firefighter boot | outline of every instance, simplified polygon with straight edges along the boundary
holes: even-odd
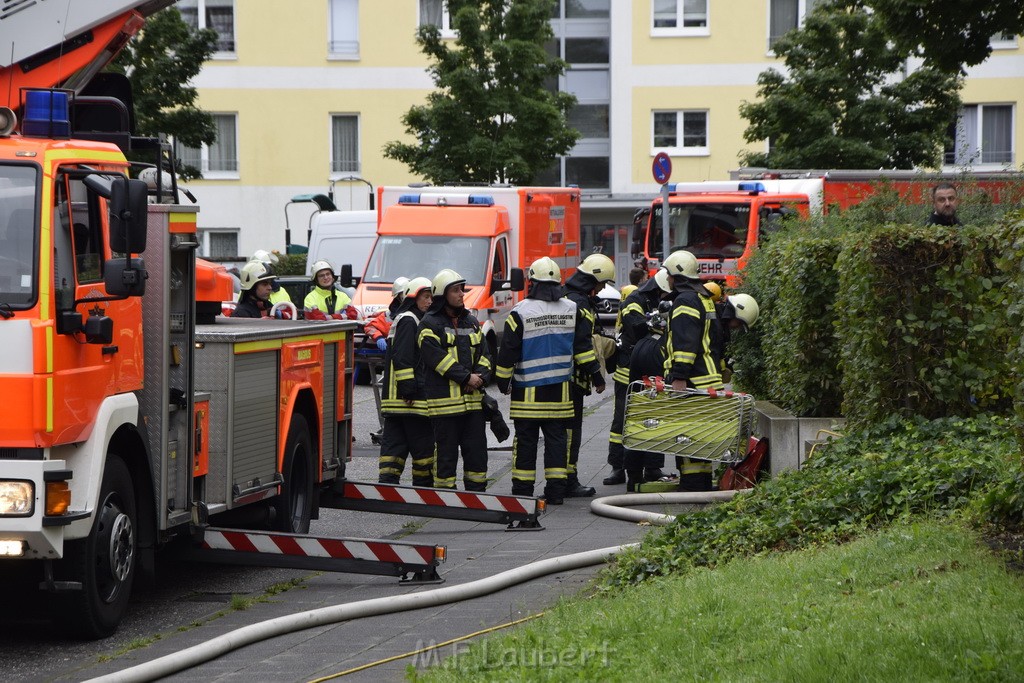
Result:
[[[603,485],[616,485],[625,483],[626,479],[626,473],[624,469],[618,468],[613,468],[610,475],[603,480]]]
[[[567,480],[564,493],[565,497],[573,498],[576,497],[593,497],[596,493],[596,489],[592,487],[583,486],[576,476],[570,476]]]
[[[545,486],[544,497],[548,505],[562,505],[566,494],[565,489],[565,482],[556,480],[547,483]]]
[[[634,469],[629,469],[625,470],[626,480],[626,491],[629,493],[636,493],[640,492],[640,485],[646,480],[644,476],[645,470],[640,468]]]
[[[664,473],[660,468],[645,468],[643,472],[643,482],[650,482],[657,481],[666,475]]]

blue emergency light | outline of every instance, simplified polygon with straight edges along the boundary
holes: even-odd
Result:
[[[766,191],[764,184],[760,182],[741,182],[738,186],[738,190],[754,193],[761,193]]]
[[[408,194],[404,195],[400,195],[398,201],[399,204],[418,204],[420,201],[420,195],[416,194]]]
[[[26,90],[25,95],[25,114],[22,125],[22,134],[26,136],[61,138],[70,137],[69,105],[69,93],[61,90]]]
[[[484,195],[469,195],[469,204],[473,205],[494,206],[494,201],[493,197]]]
[[[399,195],[398,204],[417,204],[443,206],[458,205],[493,206],[495,202],[492,196],[487,195],[428,193],[424,194],[409,194]]]

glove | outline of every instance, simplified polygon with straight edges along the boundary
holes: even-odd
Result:
[[[347,319],[344,314],[340,313],[334,313],[329,316],[333,319],[340,320],[345,320]]]
[[[350,306],[346,306],[344,312],[349,320],[359,320],[359,313],[357,309],[353,306],[349,305]]]
[[[317,308],[313,308],[305,313],[305,320],[326,320],[327,318],[325,314]]]
[[[292,315],[291,310],[285,307],[281,307],[283,308],[277,310],[275,316],[278,319],[283,319],[288,320],[292,319]]]
[[[381,352],[387,352],[387,340],[383,337],[381,337],[376,340],[376,345],[377,349]]]

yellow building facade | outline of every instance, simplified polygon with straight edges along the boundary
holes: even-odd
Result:
[[[177,5],[192,24],[215,28],[221,37],[219,49],[195,80],[201,107],[217,116],[219,142],[198,150],[179,150],[184,158],[204,168],[204,179],[189,185],[201,203],[202,254],[218,258],[245,256],[260,248],[284,250],[287,201],[297,194],[330,192],[340,209],[368,209],[369,185],[420,182],[403,164],[383,158],[382,147],[389,141],[404,138],[403,113],[423,101],[433,86],[414,35],[422,21],[448,26],[443,0],[183,0]],[[756,100],[758,74],[770,67],[783,68],[770,49],[771,38],[799,24],[814,0],[560,0],[551,22],[557,38],[551,50],[571,64],[559,87],[576,95],[580,104],[572,121],[585,135],[576,148],[541,180],[548,183],[577,184],[584,189],[585,251],[597,246],[621,257],[628,249],[627,233],[633,213],[659,192],[650,170],[654,155],[665,150],[673,161],[672,181],[726,179],[743,151],[759,148],[742,140],[746,122],[737,111],[742,102]],[[956,146],[947,157],[951,167],[1019,168],[1023,160],[1017,146],[1024,129],[1019,109],[1024,97],[1024,54],[1016,37],[997,37],[991,58],[969,71],[961,96],[965,105]],[[303,245],[311,204],[289,206],[287,218],[295,242]]]

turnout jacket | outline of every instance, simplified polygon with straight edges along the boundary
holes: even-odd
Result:
[[[647,319],[647,313],[655,309],[663,292],[652,277],[628,296],[620,308],[622,321],[614,381],[621,384],[629,384],[630,361],[633,350],[638,341],[650,335]]]
[[[664,340],[665,348],[665,379],[670,382],[676,379],[686,380],[693,388],[722,387],[722,379],[713,356],[711,335],[713,327],[716,323],[716,310],[714,302],[700,283],[687,282],[677,288]]]
[[[515,419],[567,419],[573,417],[573,404],[569,389],[574,363],[586,355],[589,336],[585,336],[582,315],[576,305],[567,298],[560,298],[561,287],[552,283],[536,283],[529,296],[514,307],[506,320],[501,346],[496,363],[496,378],[499,389],[506,394],[511,387],[510,418]]]
[[[428,413],[426,398],[424,393],[425,373],[417,342],[418,329],[423,313],[415,306],[415,298],[405,300],[390,325],[388,332],[388,349],[386,353],[383,380],[384,393],[381,402],[381,412],[388,415],[417,415],[426,417]],[[411,406],[406,400],[414,401]]]
[[[471,373],[478,373],[487,385],[490,378],[492,366],[486,350],[485,340],[478,321],[465,307],[452,315],[441,297],[437,297],[433,306],[424,316],[419,325],[417,339],[424,368],[424,389],[429,416],[436,417],[456,415],[481,410],[482,391],[468,391],[464,386]]]
[[[586,338],[586,350],[576,357],[573,374],[573,381],[588,395],[592,386],[603,386],[605,383],[597,357],[593,347],[593,336],[598,329],[596,312],[589,295],[597,283],[596,279],[586,273],[577,270],[565,283],[566,292],[565,297],[576,305],[581,317],[580,325]]]

